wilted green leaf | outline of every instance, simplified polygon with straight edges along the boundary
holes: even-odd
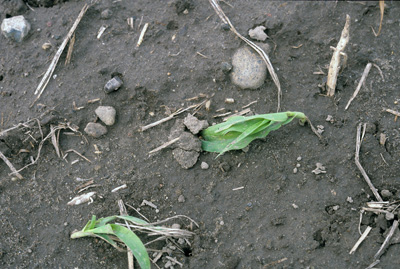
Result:
[[[292,112],[288,112],[274,113],[251,116],[247,117],[243,116],[237,116],[229,118],[226,122],[214,125],[201,132],[203,137],[202,146],[203,150],[211,152],[216,152],[220,155],[227,151],[241,149],[245,147],[254,140],[258,138],[265,138],[271,131],[279,129],[281,126],[291,122],[295,117],[305,122],[307,118],[302,112]]]

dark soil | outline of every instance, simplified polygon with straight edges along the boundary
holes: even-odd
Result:
[[[365,212],[360,230],[372,225],[373,230],[353,256],[348,253],[359,237],[358,229],[360,209],[375,198],[355,165],[354,158],[357,124],[367,122],[367,130],[361,151],[361,161],[377,190],[390,190],[384,200],[400,200],[400,126],[394,115],[383,111],[388,108],[400,111],[399,100],[400,69],[398,44],[400,3],[387,0],[381,35],[376,38],[371,29],[379,26],[380,14],[378,2],[299,2],[233,1],[221,2],[222,7],[239,32],[245,35],[255,26],[265,25],[270,38],[265,41],[275,49],[269,54],[283,88],[282,110],[303,111],[315,125],[324,125],[324,144],[307,128],[294,122],[272,133],[264,140],[254,141],[246,151],[231,151],[216,159],[216,154],[202,152],[196,165],[190,169],[181,169],[169,148],[149,157],[148,152],[167,141],[175,119],[142,132],[137,131],[140,127],[166,117],[168,112],[200,102],[205,99],[190,101],[185,99],[204,94],[212,97],[210,112],[202,108],[195,116],[212,124],[222,120],[212,118],[220,107],[235,112],[254,100],[251,110],[258,114],[276,112],[277,89],[270,78],[258,90],[242,90],[232,84],[228,75],[221,75],[221,62],[229,62],[235,50],[245,44],[228,31],[207,1],[100,1],[89,8],[76,30],[76,39],[70,65],[64,65],[66,50],[62,55],[54,74],[42,96],[31,109],[35,90],[84,3],[74,0],[66,2],[52,1],[29,1],[34,11],[17,1],[2,0],[0,19],[22,13],[32,26],[29,36],[22,43],[14,43],[0,36],[0,93],[1,131],[33,118],[40,118],[45,136],[49,131],[49,125],[67,122],[78,126],[82,132],[88,122],[97,120],[94,111],[100,104],[113,106],[117,112],[117,122],[99,139],[61,133],[59,140],[61,150],[75,149],[93,162],[88,162],[71,152],[64,160],[58,157],[50,141],[45,143],[38,163],[22,171],[23,180],[15,179],[4,162],[0,161],[0,268],[127,268],[127,255],[94,238],[70,240],[72,230],[81,229],[93,215],[103,217],[120,213],[116,200],[121,199],[137,208],[145,198],[157,205],[159,212],[149,207],[141,207],[141,212],[151,220],[159,220],[179,214],[187,215],[200,224],[186,256],[177,250],[173,255],[188,268],[365,268],[371,263],[393,221],[389,221]],[[36,122],[10,132],[0,140],[0,149],[18,169],[31,162],[29,156],[36,156],[41,137]],[[321,70],[326,74],[332,53],[330,46],[337,46],[347,13],[351,16],[350,41],[345,51],[348,55],[347,66],[339,76],[335,98],[326,97],[319,86],[327,76],[312,73]],[[67,202],[76,195],[77,178],[92,179],[98,186],[90,190],[98,193],[93,203],[67,207]],[[372,68],[365,85],[348,110],[343,111],[369,61],[377,64],[383,71],[384,81],[376,68]],[[398,268],[400,245],[394,243],[381,258],[380,268]],[[118,73],[124,82],[123,88],[109,94],[103,91],[105,83]],[[137,49],[136,44],[144,23],[150,23],[143,42]],[[313,175],[317,161],[326,167],[326,174]],[[106,9],[111,9],[111,18],[103,20],[100,13]],[[100,39],[95,38],[101,25],[108,26]],[[129,187],[112,194],[112,189],[125,183]],[[126,24],[129,17],[136,18],[133,30]],[[52,43],[51,50],[42,50],[42,43]],[[235,104],[224,104],[225,97],[234,98]],[[203,160],[211,166],[208,170],[201,170]],[[388,138],[383,146],[379,140],[382,133]],[[188,222],[181,220],[179,224],[188,229]],[[185,196],[185,203],[177,202],[180,195]],[[162,249],[163,242],[149,247]],[[74,110],[73,102],[84,109]],[[334,118],[330,123],[326,121],[328,114]],[[162,267],[165,262],[162,258],[157,264]],[[87,103],[98,97],[100,102]],[[137,216],[129,207],[127,213]],[[298,173],[292,173],[298,163]],[[102,152],[98,155],[94,145]]]

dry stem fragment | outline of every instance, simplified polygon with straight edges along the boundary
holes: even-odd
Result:
[[[364,122],[364,126],[361,122],[357,128],[356,147],[355,158],[355,162],[358,168],[362,174],[365,180],[378,201],[383,203],[383,200],[369,178],[361,164],[359,160],[359,156],[361,145],[363,139],[365,134],[366,125]],[[361,135],[361,129],[363,126],[363,131]]]
[[[343,52],[349,40],[350,17],[351,16],[347,15],[346,14],[346,22],[344,28],[342,32],[341,37],[336,48],[334,48],[334,52],[330,63],[327,81],[327,94],[328,96],[332,96],[335,94],[335,90],[337,81],[337,77],[340,69],[340,56],[345,54]]]
[[[347,110],[351,103],[357,95],[359,92],[366,78],[367,77],[372,66],[372,64],[370,63],[368,63],[365,68],[361,78],[355,91],[350,99],[347,104],[345,108],[345,110]]]
[[[372,229],[372,227],[368,226],[361,236],[353,247],[349,253],[349,254],[353,254],[357,249],[359,246],[365,239],[369,233]]]
[[[136,48],[137,47],[139,47],[143,41],[143,40],[145,33],[147,30],[149,23],[146,23],[143,28],[141,32],[138,40]]]
[[[397,230],[399,225],[399,221],[397,220],[396,219],[393,223],[388,235],[387,236],[385,239],[385,240],[376,254],[375,253],[374,260],[378,260],[383,253],[384,250],[388,247],[390,239],[391,239],[393,235],[396,231]]]
[[[36,90],[34,94],[39,96],[35,99],[31,106],[32,107],[34,103],[38,100],[44,91],[54,71],[60,57],[68,42],[71,38],[77,27],[79,23],[89,7],[91,7],[87,4],[85,4],[74,23],[63,42],[54,57],[51,63],[42,80]]]
[[[19,179],[23,179],[22,175],[18,173],[18,172],[13,165],[1,151],[0,152],[0,157],[7,165],[13,173],[10,174],[15,174]]]
[[[66,58],[65,61],[65,65],[71,64],[70,63],[70,62],[72,55],[73,50],[75,41],[75,34],[74,34],[71,39],[69,43],[69,45]]]

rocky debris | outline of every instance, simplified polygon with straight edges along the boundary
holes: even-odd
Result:
[[[110,19],[112,15],[112,11],[110,9],[106,9],[102,11],[100,15],[100,18],[104,20],[106,20]]]
[[[268,35],[264,32],[266,29],[266,27],[262,26],[258,26],[253,29],[250,29],[248,33],[249,33],[250,38],[260,41],[265,41],[268,37]]]
[[[226,62],[222,62],[220,65],[221,70],[225,73],[229,73],[232,69],[233,66],[230,63]]]
[[[179,140],[175,143],[170,146],[175,149],[172,151],[174,157],[178,162],[184,169],[189,169],[195,165],[200,154],[201,148],[201,141],[197,137],[190,133],[185,131],[185,126],[182,120],[176,120],[176,121],[170,132],[168,139],[171,140],[179,137]]]
[[[178,202],[180,203],[184,203],[185,201],[185,197],[182,195],[181,194],[178,198]]]
[[[175,6],[177,14],[183,14],[181,13],[187,14],[188,11],[193,9],[195,7],[194,2],[193,0],[178,0],[175,2]]]
[[[98,138],[102,136],[103,135],[107,134],[107,128],[99,123],[89,122],[91,123],[88,123],[84,130],[88,135],[93,137]]]
[[[110,126],[114,124],[115,123],[116,111],[112,106],[99,106],[95,111],[96,114],[100,119],[103,122],[107,125]]]
[[[104,89],[106,93],[110,93],[119,89],[123,84],[123,82],[120,77],[116,76],[107,82],[104,88]]]
[[[388,191],[390,190],[385,189],[381,191],[381,196],[384,198],[388,199],[392,197],[393,196],[392,192]]]
[[[175,159],[184,169],[188,169],[194,166],[195,165],[200,154],[199,152],[194,151],[190,151],[184,150],[180,148],[175,148],[172,153]]]
[[[209,169],[209,164],[205,162],[202,162],[201,165],[201,169],[205,170]]]
[[[206,129],[209,125],[207,121],[205,120],[198,120],[197,117],[194,116],[190,114],[188,114],[185,118],[183,122],[186,127],[194,134],[198,134],[201,130]]]
[[[11,1],[2,1],[3,9],[4,7],[4,13],[2,14],[7,14],[10,16],[15,16],[23,14],[27,9],[28,9],[23,0],[13,0]]]
[[[25,16],[19,15],[21,16],[16,16],[9,18],[4,19],[1,25],[1,30],[4,36],[9,39],[13,40],[17,42],[21,42],[27,35],[30,30],[31,27],[29,23],[24,17]]]
[[[317,175],[322,173],[326,173],[325,169],[326,170],[327,169],[323,166],[324,165],[320,163],[316,163],[316,169],[312,170],[312,174],[313,173]]]
[[[250,48],[246,47],[242,47],[237,50],[233,56],[232,60],[232,64],[233,68],[231,74],[231,79],[233,83],[243,89],[256,89],[262,86],[264,83],[266,76],[267,67],[262,58],[255,52]]]

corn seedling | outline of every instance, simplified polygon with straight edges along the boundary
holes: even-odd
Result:
[[[227,151],[245,148],[249,143],[256,139],[266,137],[270,132],[278,129],[282,126],[291,122],[293,119],[298,118],[301,123],[309,122],[314,132],[314,129],[306,116],[300,112],[289,112],[284,112],[258,115],[252,116],[236,116],[229,118],[226,122],[214,125],[206,129],[202,132],[202,150],[210,152],[215,152],[219,153],[218,157]]]
[[[191,236],[195,233],[181,229],[158,226],[153,225],[164,222],[177,217],[186,217],[182,215],[176,216],[157,223],[149,223],[139,218],[126,215],[127,216],[110,216],[96,220],[96,216],[92,216],[92,218],[81,231],[78,231],[71,234],[71,239],[73,239],[90,236],[91,237],[97,237],[107,242],[120,251],[124,251],[117,243],[117,241],[125,244],[131,251],[142,269],[150,269],[150,260],[145,246],[138,236],[132,231],[138,231],[146,233],[150,236],[160,236],[158,238],[146,244],[146,245],[159,240],[173,237],[174,238],[186,238]],[[127,225],[118,223],[112,224],[108,223],[119,219],[127,221]],[[188,218],[190,220],[198,227],[197,223]],[[124,226],[129,226],[128,228]]]

